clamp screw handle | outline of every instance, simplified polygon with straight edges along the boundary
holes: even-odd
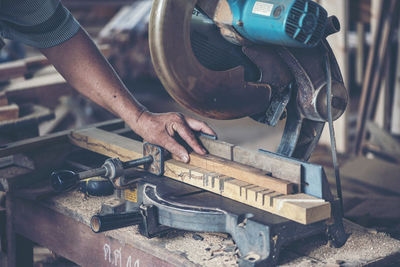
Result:
[[[79,175],[76,173],[72,171],[66,170],[58,170],[60,171],[55,171],[51,173],[51,177],[50,179],[52,188],[57,192],[61,192],[70,190],[71,189],[78,183],[79,179]]]

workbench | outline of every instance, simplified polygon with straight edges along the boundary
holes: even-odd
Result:
[[[136,226],[96,234],[92,232],[89,226],[90,218],[99,211],[103,202],[109,201],[112,197],[88,197],[76,191],[57,194],[50,188],[48,175],[59,166],[73,150],[81,155],[85,151],[74,146],[70,142],[71,137],[76,143],[78,134],[99,133],[103,130],[125,132],[120,130],[123,124],[120,120],[97,124],[81,131],[68,131],[21,141],[6,146],[0,150],[0,156],[14,155],[13,160],[17,165],[8,167],[8,171],[3,168],[0,173],[1,185],[7,193],[7,235],[8,243],[7,250],[8,266],[32,266],[32,241],[82,266],[202,266],[235,266],[238,258],[236,246],[230,236],[224,233],[197,233],[174,230],[167,232],[163,236],[149,239],[140,235]],[[330,248],[326,243],[324,234],[297,241],[282,249],[280,253],[280,264],[288,266],[302,266],[335,264],[352,266],[373,263],[391,262],[400,260],[400,242],[384,234],[368,230],[345,220],[346,231],[351,234],[345,246],[339,249]],[[126,153],[135,153],[133,141],[112,135],[112,146],[106,146],[110,151],[117,147],[120,154],[130,147]],[[103,134],[91,135],[91,141],[85,143],[93,146],[109,135]],[[204,196],[225,198],[215,193],[203,192]],[[0,265],[5,264],[5,260],[0,254]],[[96,135],[99,140],[93,142]],[[121,143],[124,147],[116,146]],[[28,160],[31,164],[23,163]],[[33,163],[36,171],[32,170]]]
[[[89,225],[90,217],[98,211],[102,202],[113,197],[87,197],[77,191],[73,191],[39,200],[25,199],[19,196],[8,194],[7,199],[9,204],[7,210],[9,217],[8,226],[23,239],[29,239],[82,266],[199,266],[236,266],[236,248],[231,238],[227,234],[193,233],[175,230],[160,237],[149,239],[140,235],[136,226],[96,234],[91,231]],[[345,246],[338,249],[329,247],[320,235],[295,242],[281,251],[280,262],[283,266],[324,266],[332,264],[334,266],[358,266],[370,264],[382,264],[399,260],[400,256],[400,241],[391,238],[385,234],[371,231],[345,220],[346,231],[351,234]],[[27,242],[21,242],[15,252],[9,251],[9,256],[21,255],[19,250],[25,251],[25,256],[21,259],[27,264]],[[17,264],[22,257],[17,258]]]

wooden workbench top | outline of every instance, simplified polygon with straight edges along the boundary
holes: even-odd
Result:
[[[82,253],[91,253],[99,256],[103,266],[140,266],[148,266],[149,261],[145,259],[146,255],[150,255],[160,259],[169,264],[179,266],[236,266],[236,248],[231,238],[225,234],[193,233],[182,231],[173,231],[162,237],[148,239],[140,235],[136,226],[93,235],[88,225],[91,216],[98,212],[102,201],[109,198],[86,197],[77,192],[70,192],[40,201],[40,205],[51,211],[59,213],[75,221],[76,226],[80,225],[80,228],[71,234],[84,235],[90,247],[80,244],[75,244],[82,248]],[[294,242],[288,247],[282,250],[280,256],[280,265],[285,266],[326,266],[327,264],[353,266],[359,266],[369,263],[395,259],[400,260],[400,241],[391,238],[385,234],[372,231],[364,228],[345,220],[346,231],[351,234],[345,246],[339,249],[331,248],[325,244],[321,235]],[[128,244],[144,252],[133,255],[128,254],[130,250],[124,248]],[[90,241],[91,237],[98,236],[106,240],[102,243]],[[36,213],[28,214],[25,212],[21,218],[30,219]],[[17,227],[24,233],[24,227],[22,222],[16,222]],[[68,249],[64,248],[62,255],[68,258]],[[114,263],[115,257],[121,257],[120,264]],[[60,254],[57,248],[49,248]],[[14,219],[18,221],[19,217],[17,213]],[[36,212],[38,217],[41,212]],[[73,256],[69,259],[74,260]]]

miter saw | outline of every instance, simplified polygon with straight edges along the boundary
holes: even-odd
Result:
[[[141,233],[149,237],[155,236],[171,228],[210,232],[226,232],[232,235],[240,251],[240,266],[262,266],[276,264],[280,247],[290,241],[324,231],[335,246],[342,246],[347,239],[343,228],[340,202],[332,197],[323,168],[306,162],[309,158],[319,139],[326,121],[332,126],[332,121],[340,117],[347,106],[348,97],[338,65],[325,37],[338,31],[340,26],[336,18],[327,16],[327,12],[316,3],[308,0],[154,0],[150,18],[149,33],[151,54],[155,70],[165,88],[178,103],[200,115],[216,119],[233,119],[249,116],[258,121],[274,126],[282,119],[287,119],[281,142],[276,153],[261,151],[268,159],[295,163],[301,166],[301,192],[328,201],[332,207],[331,219],[304,225],[210,193],[199,193],[190,186],[150,174],[162,175],[164,162],[162,148],[145,143],[143,158],[125,163],[115,159],[108,160],[101,168],[80,173],[54,172],[52,179],[53,187],[60,191],[69,188],[79,180],[95,174],[107,177],[114,185],[122,202],[103,205],[101,212],[92,218],[91,225],[93,231],[98,232],[134,224],[140,224]],[[134,194],[125,190],[136,181],[126,179],[125,168],[145,164],[147,173],[142,175]],[[118,176],[123,178],[116,183]]]
[[[150,47],[155,70],[165,88],[174,99],[185,107],[203,116],[218,119],[232,119],[249,116],[273,126],[287,113],[286,126],[277,153],[299,159],[308,160],[321,134],[324,124],[328,119],[326,93],[328,88],[325,63],[328,56],[332,79],[332,112],[333,120],[339,118],[347,106],[348,96],[338,65],[325,37],[339,30],[340,24],[335,17],[327,17],[327,12],[315,2],[304,0],[181,0],[172,0],[168,1],[154,0],[149,28]]]

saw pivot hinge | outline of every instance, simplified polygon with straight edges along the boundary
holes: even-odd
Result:
[[[143,166],[144,170],[155,175],[160,176],[164,173],[164,150],[159,146],[148,143],[143,143],[143,157],[129,161],[124,162],[117,158],[108,158],[101,167],[76,173],[68,170],[62,170],[56,171],[51,174],[51,184],[55,191],[60,192],[69,190],[75,187],[79,181],[92,177],[100,176],[108,179],[116,189],[122,189],[132,184],[133,183],[122,183],[120,178],[124,177],[126,170],[141,166]]]

